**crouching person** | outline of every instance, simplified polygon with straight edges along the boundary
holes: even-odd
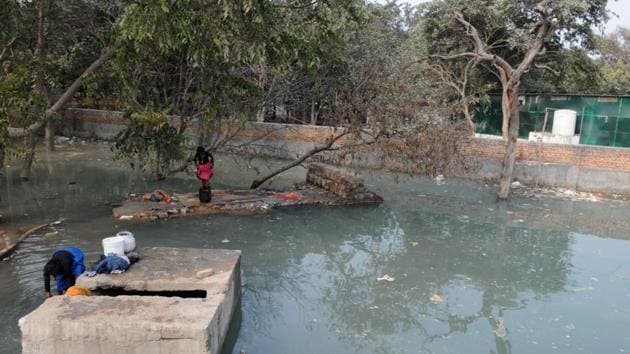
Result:
[[[74,286],[77,277],[85,271],[84,258],[84,254],[79,248],[72,246],[67,246],[59,249],[54,252],[51,258],[44,267],[44,281],[46,297],[51,297],[50,280],[51,276],[55,277],[56,287],[59,294],[64,294],[69,287]]]

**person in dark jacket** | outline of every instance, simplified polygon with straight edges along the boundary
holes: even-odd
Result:
[[[54,252],[51,258],[44,267],[44,281],[46,297],[51,297],[50,280],[51,276],[55,277],[56,287],[59,294],[63,294],[70,287],[74,285],[77,277],[85,271],[84,258],[84,254],[78,247],[68,246],[59,249]]]

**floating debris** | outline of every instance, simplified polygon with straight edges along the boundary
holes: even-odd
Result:
[[[594,290],[594,288],[589,286],[590,287],[583,287],[567,288],[567,290],[574,292],[583,292],[590,291]]]
[[[133,219],[133,215],[122,215],[118,218],[121,220],[129,220]]]
[[[220,242],[224,243],[228,243],[231,241],[228,239],[224,239]]]
[[[430,299],[431,302],[435,304],[438,304],[442,302],[443,301],[441,297],[437,294],[434,294]]]
[[[396,279],[395,278],[390,276],[386,274],[386,275],[377,278],[377,281],[385,281],[392,282]]]
[[[500,338],[504,338],[506,335],[506,330],[504,322],[504,319],[501,317],[500,316],[497,320],[497,328],[494,332],[496,336]]]
[[[46,239],[52,238],[58,236],[59,236],[59,232],[57,230],[53,230],[55,231],[48,232],[44,234],[43,238]]]

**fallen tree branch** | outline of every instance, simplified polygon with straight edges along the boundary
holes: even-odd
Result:
[[[28,128],[21,128],[9,127],[8,131],[11,138],[23,137],[29,134],[40,130],[48,119],[61,110],[65,105],[74,95],[80,87],[83,80],[93,73],[114,54],[117,47],[113,46],[106,49],[101,56],[90,65],[72,84],[51,107],[46,110],[44,121],[31,124]]]
[[[261,186],[264,182],[281,173],[299,165],[309,158],[323,151],[330,150],[335,143],[340,139],[350,133],[347,129],[341,133],[337,135],[332,137],[323,145],[318,146],[314,148],[306,153],[301,157],[286,165],[266,175],[260,179],[253,181],[250,187],[252,189],[256,189]]]

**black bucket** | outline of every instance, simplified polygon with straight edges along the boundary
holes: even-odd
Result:
[[[210,187],[206,187],[208,188],[200,188],[199,191],[199,199],[201,203],[209,203],[211,200],[212,196]]]

